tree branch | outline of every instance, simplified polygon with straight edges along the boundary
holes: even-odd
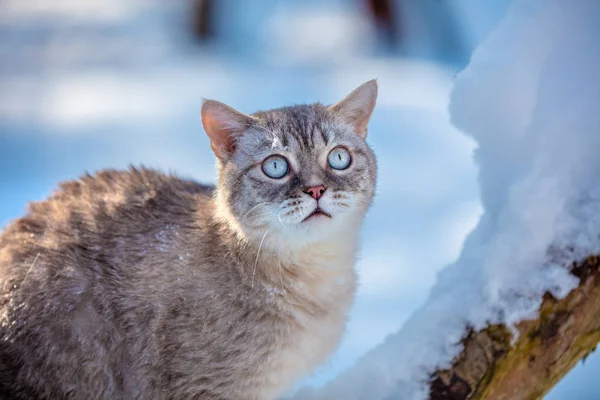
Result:
[[[546,293],[537,319],[517,323],[518,339],[513,343],[511,332],[503,325],[492,325],[480,331],[469,330],[462,339],[463,350],[453,363],[450,369],[436,371],[431,378],[430,400],[499,400],[540,399],[582,359],[595,350],[600,338],[600,256],[591,256],[581,263],[572,265],[572,273],[580,279],[580,285],[561,301]]]

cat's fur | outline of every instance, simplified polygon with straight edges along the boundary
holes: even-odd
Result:
[[[272,399],[324,360],[335,349],[342,334],[355,289],[354,265],[359,227],[373,195],[376,175],[375,157],[364,140],[377,92],[376,82],[370,80],[334,106],[302,105],[245,115],[215,101],[205,101],[202,113],[203,123],[219,161],[217,189],[147,169],[107,170],[66,183],[46,201],[31,204],[27,215],[11,223],[0,236],[0,399],[114,399]],[[266,155],[284,154],[290,162],[290,174],[279,181],[266,177],[259,166]],[[327,152],[341,144],[352,153],[352,165],[345,171],[334,171],[327,167]],[[304,192],[307,186],[319,184],[328,186],[318,204],[332,216],[301,221],[315,208],[316,200]]]

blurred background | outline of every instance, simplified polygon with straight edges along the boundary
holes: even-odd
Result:
[[[359,269],[360,286],[345,339],[336,355],[303,383],[320,387],[401,326],[406,319],[425,299],[438,271],[458,256],[464,237],[474,227],[482,211],[478,197],[476,170],[471,155],[475,144],[451,126],[446,108],[454,75],[467,64],[472,51],[503,16],[510,0],[42,0],[0,0],[0,227],[23,213],[27,202],[44,198],[61,182],[104,167],[123,168],[130,164],[141,164],[213,184],[215,180],[214,158],[200,124],[199,109],[203,98],[216,98],[244,112],[306,102],[334,103],[367,79],[379,78],[380,94],[370,127],[369,140],[378,157],[380,168],[377,196],[366,223]],[[598,400],[600,357],[592,356],[569,375],[548,397],[552,400]]]

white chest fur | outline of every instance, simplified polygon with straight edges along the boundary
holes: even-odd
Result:
[[[296,380],[309,373],[326,360],[338,346],[345,329],[348,312],[352,304],[356,285],[356,277],[354,269],[354,254],[329,260],[330,265],[315,268],[315,263],[305,270],[292,285],[287,296],[278,296],[281,306],[289,310],[289,330],[280,350],[276,352],[268,367],[264,372],[266,384],[258,397],[262,399],[271,399],[290,387]]]

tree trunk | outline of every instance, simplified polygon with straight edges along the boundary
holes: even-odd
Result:
[[[580,280],[580,285],[562,300],[557,300],[549,294],[545,295],[537,319],[523,321],[516,325],[520,335],[513,344],[513,334],[504,325],[492,325],[480,331],[468,330],[462,341],[464,348],[448,370],[440,370],[433,374],[430,386],[430,400],[472,400],[476,399],[503,400],[540,399],[574,367],[577,362],[593,351],[600,340],[600,257],[591,255],[582,264],[573,264],[572,271]]]

